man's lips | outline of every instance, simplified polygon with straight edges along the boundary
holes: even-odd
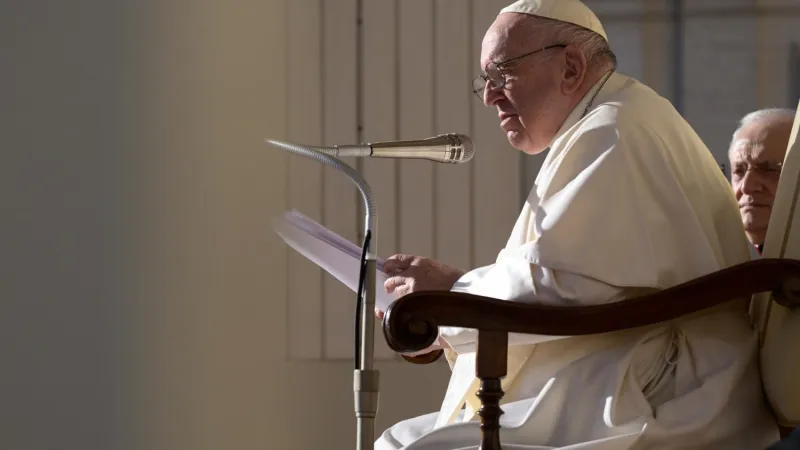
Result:
[[[740,209],[753,208],[765,208],[770,206],[768,204],[760,203],[743,203],[745,204],[740,204],[739,207]]]
[[[501,113],[498,115],[501,122],[500,125],[501,127],[507,124],[511,121],[518,116],[515,114],[505,113]]]
[[[504,112],[499,112],[498,115],[500,120],[502,121],[510,117],[514,117],[518,115],[516,114]]]

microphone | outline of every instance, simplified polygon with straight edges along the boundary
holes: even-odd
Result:
[[[336,157],[365,157],[423,159],[445,163],[460,163],[470,161],[474,155],[474,145],[470,138],[461,134],[444,134],[435,137],[419,140],[380,142],[357,145],[341,145],[329,147],[316,147],[316,149],[326,154]]]
[[[374,330],[375,284],[377,268],[376,237],[377,209],[371,188],[358,171],[335,157],[340,156],[425,159],[445,163],[458,163],[470,161],[474,155],[474,145],[469,137],[458,134],[446,134],[426,139],[325,147],[298,145],[266,138],[266,143],[315,160],[344,173],[359,189],[365,204],[365,239],[361,261],[361,273],[357,304],[357,323],[356,344],[358,349],[353,388],[357,429],[357,449],[372,449],[375,439],[374,433],[375,419],[378,409],[379,381],[379,371],[373,368],[374,350]]]

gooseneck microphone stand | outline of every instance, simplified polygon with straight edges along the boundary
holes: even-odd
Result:
[[[357,450],[373,450],[375,440],[374,423],[378,408],[379,386],[379,371],[373,369],[374,351],[374,340],[376,272],[376,235],[377,211],[371,188],[361,175],[350,166],[325,152],[336,154],[337,148],[298,145],[267,139],[266,143],[315,160],[345,174],[359,189],[366,208],[364,239],[357,303],[356,320],[354,387],[354,403],[357,422]]]

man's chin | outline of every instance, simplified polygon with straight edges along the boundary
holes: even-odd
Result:
[[[506,136],[509,143],[512,147],[518,150],[522,150],[524,147],[527,140],[521,133],[513,130],[505,131]]]
[[[766,208],[754,208],[752,209],[744,209],[740,210],[742,221],[746,228],[757,229],[765,228],[769,221],[769,216],[770,210]]]
[[[746,213],[742,215],[742,220],[746,233],[751,234],[761,234],[765,233],[766,229],[765,221]]]
[[[506,136],[509,142],[512,147],[527,154],[534,155],[542,152],[547,149],[538,146],[528,137],[526,133],[515,130],[506,130]]]

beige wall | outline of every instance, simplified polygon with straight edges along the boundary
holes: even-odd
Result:
[[[126,410],[129,355],[126,341],[131,329],[130,313],[135,304],[124,251],[130,231],[132,176],[122,158],[135,148],[128,142],[133,129],[125,123],[126,113],[122,103],[127,84],[123,3],[114,0],[87,2],[3,2],[0,11],[0,199],[0,373],[0,448],[19,449],[85,449],[132,448],[131,414]]]
[[[270,220],[288,207],[288,156],[263,145],[263,137],[287,138],[287,11],[285,2],[131,1],[4,3],[2,12],[3,72],[3,260],[0,393],[0,443],[4,449],[174,449],[353,448],[352,364],[345,360],[293,361],[287,360],[287,250],[270,231]],[[437,407],[446,383],[446,365],[419,367],[396,361],[383,362],[380,427]]]
[[[134,249],[141,277],[136,320],[132,337],[135,366],[131,368],[131,386],[140,448],[238,448],[353,448],[355,424],[352,400],[352,364],[345,359],[290,358],[288,338],[300,331],[317,330],[313,309],[302,306],[321,301],[309,292],[289,291],[289,283],[298,279],[295,270],[288,277],[286,247],[270,232],[271,220],[287,208],[305,206],[294,201],[298,181],[319,179],[319,168],[299,164],[285,153],[263,145],[263,138],[324,137],[330,142],[353,141],[355,129],[345,113],[352,101],[337,83],[353,83],[342,42],[352,30],[327,19],[329,52],[341,52],[338,74],[330,57],[318,51],[327,66],[297,72],[298,57],[294,46],[303,39],[286,39],[290,27],[308,25],[296,17],[298,3],[269,2],[207,3],[155,3],[140,11],[137,30],[148,30],[149,38],[139,41],[135,52],[141,90],[132,100],[141,122],[136,134],[145,157],[139,160],[138,249]],[[382,362],[381,430],[396,420],[436,408],[446,379],[446,366],[418,367],[395,361]],[[357,223],[354,195],[347,197],[348,186],[332,175],[326,175],[325,203],[327,224],[353,239],[342,223]],[[328,301],[327,332],[323,341],[349,342],[352,296],[326,278]],[[306,96],[297,92],[297,80],[323,76],[330,87],[314,98],[312,84],[299,83]],[[324,102],[328,107],[319,113],[312,105]],[[413,401],[407,394],[412,387],[417,392]],[[330,120],[314,122],[318,113]]]

